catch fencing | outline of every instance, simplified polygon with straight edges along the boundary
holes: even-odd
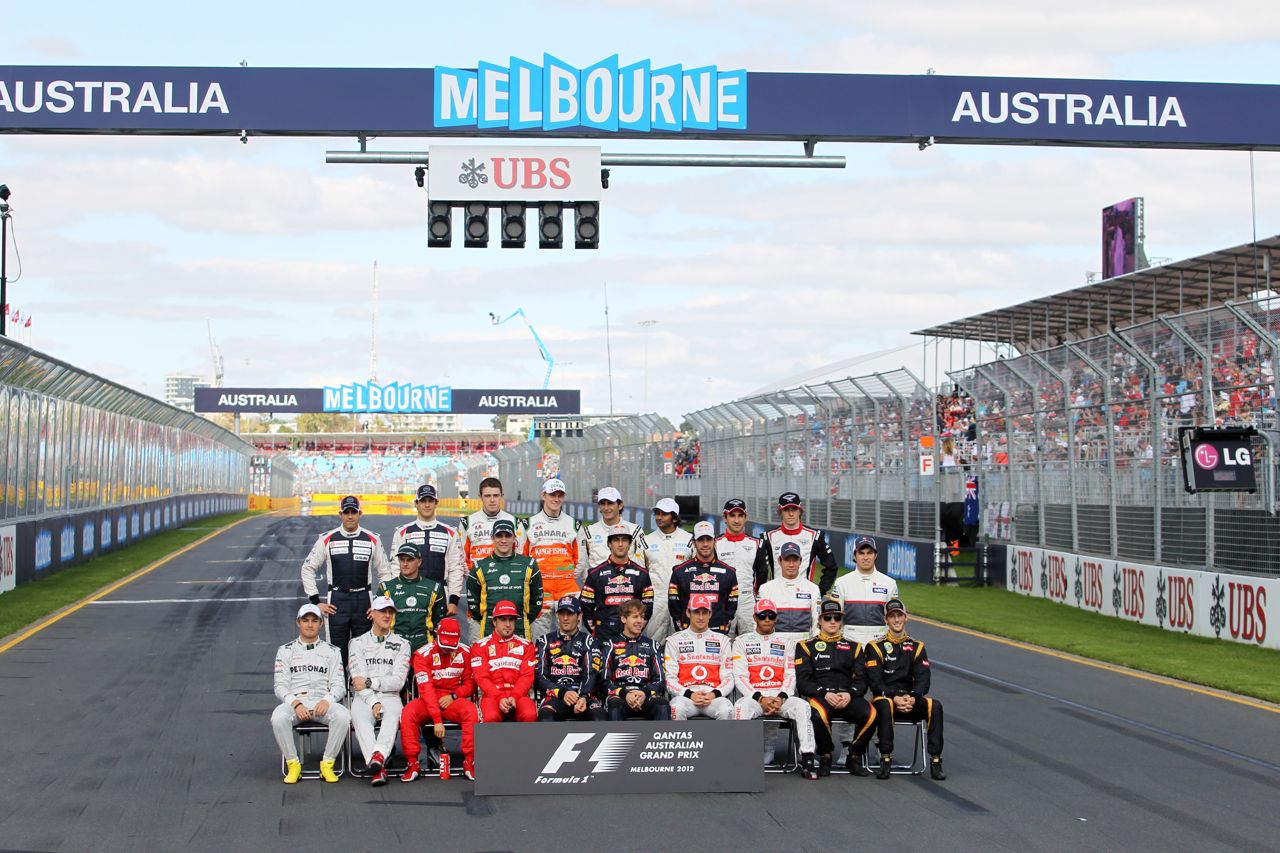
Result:
[[[616,485],[629,506],[648,507],[661,496],[699,495],[702,515],[717,515],[725,499],[742,498],[756,522],[775,522],[778,494],[793,490],[804,497],[808,525],[943,546],[953,528],[943,511],[976,502],[978,542],[1032,546],[1173,567],[1280,576],[1280,523],[1276,519],[1277,349],[1280,345],[1280,301],[1252,299],[1170,316],[1036,352],[998,360],[949,374],[954,386],[930,389],[907,368],[763,393],[687,414],[700,446],[699,476],[675,477],[669,463],[680,434],[670,422],[654,414],[594,424],[581,437],[523,444],[494,453],[509,498],[536,499],[541,480],[555,472],[566,482],[570,501],[591,502],[598,487]],[[1189,494],[1184,491],[1177,441],[1180,425],[1252,425],[1262,433],[1254,449],[1260,484],[1257,494]]]

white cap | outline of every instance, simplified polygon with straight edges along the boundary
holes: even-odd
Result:
[[[558,478],[552,478],[543,483],[542,492],[548,494],[556,492],[566,493],[567,490],[563,481]]]
[[[372,610],[377,611],[389,608],[393,610],[397,609],[393,600],[388,596],[383,595],[374,598],[371,605]]]
[[[655,502],[654,509],[673,514],[679,514],[679,507],[676,501],[671,498],[663,498]]]
[[[710,522],[704,520],[696,523],[693,528],[693,537],[695,540],[703,537],[708,537],[715,538],[714,528]]]
[[[603,501],[622,502],[622,496],[618,489],[614,487],[604,487],[598,490],[597,502]]]
[[[310,603],[306,603],[299,608],[296,619],[300,619],[307,614],[313,615],[323,620],[323,613],[317,605]]]

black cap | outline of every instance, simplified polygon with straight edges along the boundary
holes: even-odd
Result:
[[[798,544],[794,542],[786,542],[781,547],[779,554],[780,559],[790,556],[801,558],[802,554],[801,550]]]
[[[895,611],[900,611],[905,614],[907,613],[904,603],[899,599],[895,598],[888,601],[885,606],[885,615]]]
[[[492,526],[491,535],[496,536],[503,533],[514,536],[515,534],[515,524],[509,519],[497,519]]]
[[[406,541],[400,545],[396,552],[397,557],[402,555],[410,557],[414,559],[421,559],[421,551],[415,543]]]
[[[839,614],[843,617],[844,610],[842,602],[832,599],[826,599],[821,603],[820,615],[825,615],[831,613]]]
[[[724,503],[723,512],[727,514],[732,511],[739,511],[746,513],[747,511],[745,501],[739,498],[731,498]]]
[[[416,501],[420,501],[428,499],[437,500],[437,492],[435,487],[430,484],[423,484],[417,489]]]
[[[779,508],[796,507],[802,507],[802,501],[799,495],[793,492],[785,492],[779,496],[778,503]]]
[[[360,503],[358,497],[351,495],[349,495],[342,498],[340,504],[340,512],[345,512],[351,510],[360,511]]]

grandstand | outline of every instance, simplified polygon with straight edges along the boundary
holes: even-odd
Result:
[[[1273,237],[922,330],[925,339],[958,339],[998,345],[1006,355],[978,365],[954,365],[930,387],[907,368],[770,390],[687,414],[697,434],[683,434],[654,414],[593,425],[581,437],[554,440],[571,500],[588,501],[600,485],[618,485],[630,506],[647,507],[660,495],[701,496],[702,512],[714,514],[725,498],[742,497],[756,521],[773,520],[776,495],[791,488],[807,496],[806,519],[817,526],[932,543],[938,541],[943,505],[962,500],[969,475],[981,484],[983,540],[1186,567],[1280,574],[1279,525],[1274,518],[1276,465],[1268,440],[1276,427],[1276,351],[1280,344],[1280,302],[1272,296],[1270,273],[1280,237]],[[1251,425],[1267,432],[1268,443],[1255,449],[1263,483],[1258,494],[1187,495],[1182,488],[1176,429],[1191,424]],[[532,442],[494,452],[509,495],[536,496],[545,448]],[[920,456],[935,457],[937,475],[920,475]]]
[[[295,491],[299,495],[318,493],[365,493],[408,494],[427,481],[442,486],[447,482],[456,490],[453,471],[466,467],[462,460],[472,455],[489,453],[516,440],[512,435],[491,431],[476,431],[455,434],[391,433],[338,433],[252,434],[244,436],[260,453],[284,455],[296,469]]]

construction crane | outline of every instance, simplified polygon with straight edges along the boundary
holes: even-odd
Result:
[[[212,387],[218,388],[223,387],[224,377],[224,360],[213,335],[211,320],[207,320],[208,335],[213,367]]]
[[[548,388],[554,365],[554,359],[529,320],[522,308],[518,308],[512,314],[500,319],[493,312],[488,313],[493,325],[500,325],[518,316],[524,320],[538,347],[541,356],[547,365],[542,387],[544,390]]]

